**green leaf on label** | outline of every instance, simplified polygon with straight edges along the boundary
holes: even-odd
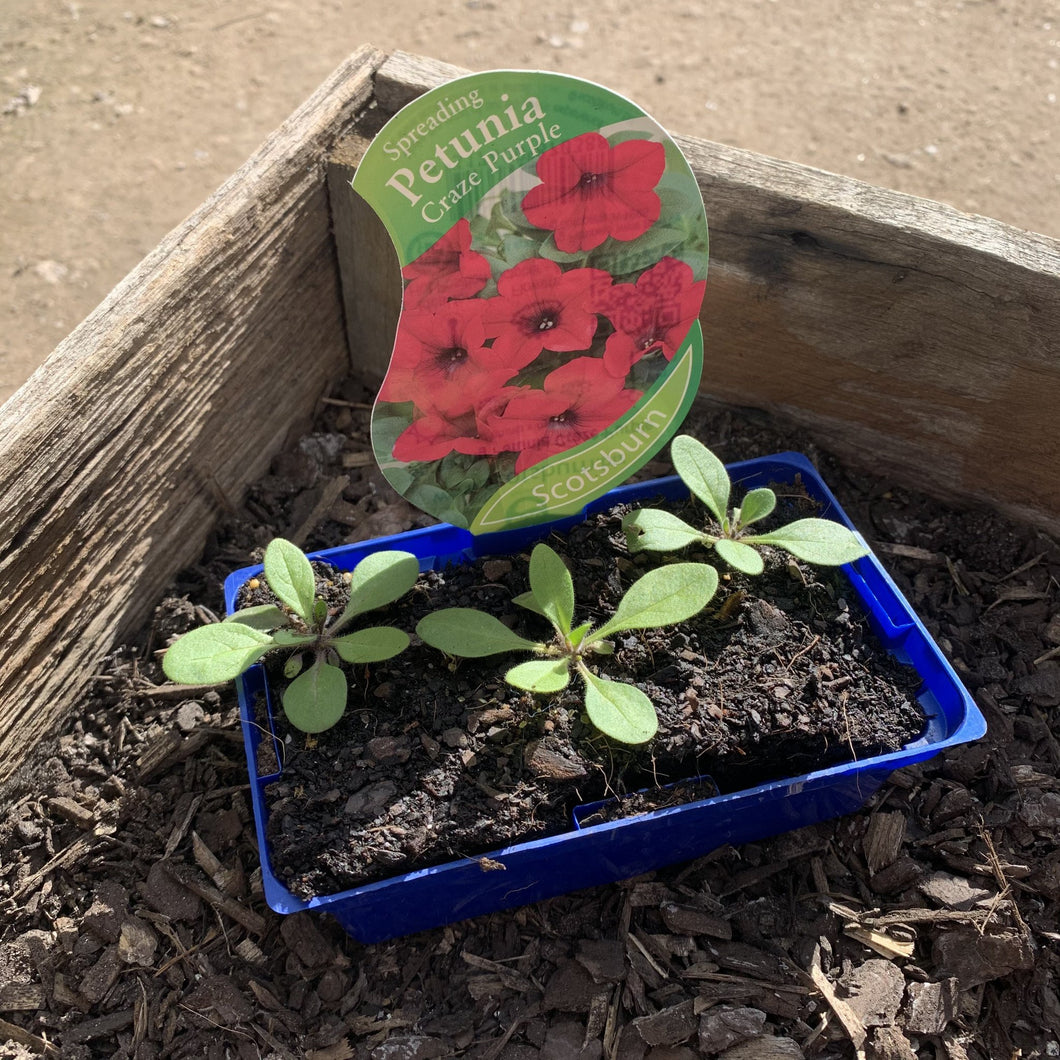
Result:
[[[292,725],[307,733],[319,733],[335,725],[346,711],[347,685],[345,674],[337,667],[317,660],[311,667],[289,684],[282,694],[283,711]]]
[[[574,606],[574,587],[570,574],[560,557],[547,544],[539,543],[533,548],[529,568],[529,579],[532,593],[546,616],[561,633],[566,634],[570,632]]]
[[[171,681],[184,684],[217,684],[233,679],[247,669],[275,644],[273,638],[266,633],[237,622],[229,623],[222,622],[195,628],[182,636],[169,647],[163,658],[163,671]]]
[[[287,617],[280,608],[272,604],[250,606],[239,610],[224,618],[225,623],[237,623],[262,631],[268,631],[287,624]]]
[[[393,602],[410,590],[418,578],[419,564],[415,556],[409,552],[390,550],[370,554],[361,560],[353,571],[349,585],[350,599],[343,613],[332,628],[336,631],[348,621],[356,616]]]
[[[264,573],[269,586],[278,598],[309,624],[312,620],[315,591],[315,577],[309,560],[297,546],[281,538],[270,541],[264,555]]]
[[[515,597],[512,602],[517,605],[542,616],[547,617],[544,610],[538,602],[532,591],[527,591]]]
[[[539,645],[516,634],[496,618],[484,612],[468,608],[448,608],[427,615],[417,624],[416,632],[424,642],[450,655],[467,658],[477,658],[513,650],[534,650]]]
[[[738,521],[738,526],[747,526],[766,517],[773,512],[776,504],[776,496],[773,490],[764,487],[751,490],[745,495],[742,506],[739,510]]]
[[[831,520],[816,518],[807,518],[798,520],[771,532],[746,539],[754,542],[771,544],[785,549],[804,561],[821,565],[839,565],[847,563],[868,554],[869,550],[855,533],[844,526]]]
[[[732,567],[748,575],[760,575],[764,569],[764,562],[761,555],[753,548],[745,543],[728,539],[720,539],[715,542],[715,548],[719,556]]]
[[[706,535],[671,513],[661,510],[641,509],[627,513],[623,518],[622,525],[630,552],[645,550],[667,552],[681,549],[695,542],[702,542]]]
[[[506,673],[505,680],[514,687],[540,694],[548,694],[560,691],[569,684],[569,665],[566,659],[557,660],[534,660],[515,666]]]
[[[404,631],[384,626],[364,628],[334,639],[330,644],[344,661],[354,664],[376,662],[392,658],[407,648],[409,643],[409,637]]]
[[[718,584],[718,572],[710,565],[694,563],[678,563],[664,566],[646,573],[627,590],[611,619],[592,634],[593,641],[623,630],[661,627],[683,621],[703,609],[714,594]]]
[[[707,506],[723,529],[727,528],[727,514],[730,489],[730,480],[723,463],[708,449],[697,440],[687,435],[679,435],[673,439],[671,447],[672,462],[679,475],[692,492]]]
[[[645,743],[656,734],[658,726],[657,714],[653,705],[646,695],[634,686],[615,682],[595,676],[585,668],[580,671],[586,683],[585,703],[590,720],[603,733],[620,742],[633,745]]]

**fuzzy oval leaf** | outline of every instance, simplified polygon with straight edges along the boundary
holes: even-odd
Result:
[[[535,693],[546,694],[557,692],[566,687],[569,682],[569,665],[566,659],[556,660],[534,660],[515,666],[506,673],[505,680],[515,687]]]
[[[666,511],[650,509],[642,509],[628,513],[623,517],[622,524],[628,548],[631,552],[644,551],[670,552],[679,550],[694,542],[701,541],[707,536],[678,517]]]
[[[586,670],[581,671],[586,685],[585,701],[587,713],[594,726],[607,736],[626,744],[642,744],[651,739],[657,732],[658,720],[655,708],[646,695],[634,686],[601,678]]]
[[[754,576],[761,574],[764,569],[764,562],[762,556],[752,547],[742,542],[725,539],[719,539],[714,546],[719,556],[732,567],[745,574]]]
[[[678,563],[657,568],[646,573],[627,590],[611,619],[589,636],[594,641],[621,630],[662,627],[683,621],[703,609],[713,596],[718,586],[718,572],[710,565],[694,563]]]
[[[292,725],[306,733],[319,733],[335,725],[344,714],[347,698],[347,684],[345,674],[336,666],[316,660],[310,668],[300,675],[283,691],[282,700],[284,712]]]
[[[672,440],[671,457],[676,471],[694,495],[705,504],[723,528],[727,527],[727,515],[730,490],[730,480],[723,463],[699,441],[687,435],[679,435]]]
[[[274,645],[273,638],[263,632],[242,624],[222,622],[198,627],[183,635],[168,648],[162,660],[163,671],[170,680],[183,684],[217,684],[231,680],[246,670]]]
[[[514,597],[512,603],[545,617],[545,613],[538,602],[532,591],[528,591]]]
[[[289,680],[295,678],[302,671],[304,664],[304,653],[299,652],[292,655],[286,660],[283,670],[284,676]]]
[[[768,543],[785,549],[804,561],[821,565],[839,565],[851,562],[869,553],[869,549],[854,532],[841,524],[831,520],[816,518],[804,518],[766,534],[754,536],[753,540],[762,543]]]
[[[534,650],[537,645],[513,632],[495,617],[484,612],[468,608],[449,608],[428,614],[417,624],[416,632],[424,642],[450,655],[466,658],[477,658],[513,650]]]
[[[356,616],[393,602],[410,590],[417,580],[419,573],[419,562],[413,554],[404,551],[390,550],[370,554],[360,561],[351,576],[349,603],[333,628],[338,628]]]
[[[265,604],[252,606],[238,610],[227,616],[223,621],[227,623],[237,623],[262,631],[268,631],[287,624],[288,618],[280,608],[272,604]]]
[[[352,664],[375,662],[392,658],[409,646],[409,637],[404,631],[389,627],[381,626],[361,629],[332,640],[331,645],[343,660]]]
[[[269,542],[264,555],[264,573],[269,586],[277,597],[308,623],[312,621],[315,592],[315,577],[309,560],[297,546],[280,537]]]
[[[776,506],[776,495],[773,490],[765,487],[750,490],[745,496],[740,510],[739,525],[746,526],[770,515]]]
[[[564,634],[570,633],[574,607],[574,590],[571,576],[562,560],[548,544],[540,543],[533,548],[529,568],[529,578],[532,592],[544,615]]]

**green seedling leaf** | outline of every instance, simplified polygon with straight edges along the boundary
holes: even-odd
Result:
[[[330,644],[344,661],[354,664],[376,662],[392,658],[407,648],[409,643],[409,636],[403,631],[389,627],[370,627],[336,638]]]
[[[513,603],[542,616],[547,617],[544,611],[531,590],[517,596],[513,599]]]
[[[742,527],[749,525],[766,517],[774,510],[776,503],[776,496],[773,490],[765,487],[750,490],[745,496],[737,518],[738,525]]]
[[[182,636],[169,647],[163,658],[163,671],[170,680],[184,684],[217,684],[232,680],[247,669],[275,644],[274,639],[266,633],[238,622],[228,623],[223,622],[195,628]]]
[[[543,613],[562,634],[569,634],[573,617],[574,603],[574,590],[572,578],[561,558],[547,544],[539,543],[533,548],[529,568],[529,579],[533,596],[540,606]]]
[[[721,460],[697,440],[687,435],[679,435],[672,440],[671,456],[674,466],[681,478],[689,488],[710,510],[724,531],[728,529],[727,515],[730,490],[730,482],[728,474]]]
[[[661,627],[683,621],[703,609],[714,594],[718,584],[718,572],[707,564],[681,563],[660,567],[645,574],[628,589],[611,619],[591,635],[593,641],[623,630]]]
[[[733,568],[745,574],[754,576],[762,573],[764,569],[764,562],[762,557],[754,548],[742,542],[729,539],[720,539],[715,542],[715,548],[719,556]]]
[[[527,691],[543,694],[555,693],[566,687],[569,682],[569,665],[566,658],[557,660],[534,660],[515,666],[506,673],[505,680],[513,686]]]
[[[293,679],[301,672],[304,664],[304,657],[303,653],[297,653],[288,658],[284,665],[284,676],[288,679]]]
[[[241,609],[223,619],[225,623],[237,623],[262,631],[268,631],[287,624],[287,617],[281,609],[275,605],[265,604]]]
[[[516,634],[493,616],[475,609],[463,608],[449,608],[428,614],[417,624],[416,631],[424,642],[450,655],[466,658],[477,658],[514,650],[536,650],[539,645]]]
[[[297,546],[281,538],[270,541],[264,555],[264,574],[270,587],[280,601],[288,606],[308,624],[312,621],[315,593],[315,577],[309,560]]]
[[[798,520],[771,532],[744,539],[750,542],[771,544],[785,549],[804,561],[821,565],[839,565],[847,563],[868,554],[869,550],[854,532],[834,521],[817,518],[806,518]]]
[[[591,623],[586,622],[571,630],[567,637],[568,642],[572,648],[578,648],[591,628]]]
[[[280,629],[272,632],[272,639],[277,647],[292,647],[313,644],[317,642],[319,638],[316,634],[304,634],[298,633],[290,629]]]
[[[581,673],[586,685],[585,704],[590,720],[604,734],[623,743],[635,745],[645,743],[657,733],[658,721],[655,709],[648,697],[634,686],[603,679],[582,668]]]
[[[419,572],[419,563],[415,556],[408,552],[400,551],[384,551],[371,554],[362,559],[353,571],[349,587],[350,598],[346,608],[331,629],[335,632],[356,616],[393,602],[409,591],[416,582]]]
[[[317,597],[314,603],[313,610],[313,623],[316,628],[322,628],[326,621],[328,614],[328,608],[327,601],[321,597]]]
[[[703,541],[706,535],[669,512],[650,509],[642,509],[628,513],[623,517],[622,524],[629,550],[633,552],[644,550],[666,552],[679,550],[694,542]]]
[[[317,660],[310,668],[292,681],[283,692],[282,701],[284,712],[292,725],[306,733],[319,733],[335,725],[340,719],[345,711],[347,696],[347,684],[345,675],[339,667]]]

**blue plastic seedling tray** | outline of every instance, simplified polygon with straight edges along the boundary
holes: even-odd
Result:
[[[257,776],[257,747],[263,738],[277,739],[254,723],[254,698],[262,693],[273,716],[263,669],[259,664],[239,680],[238,688],[266,901],[279,914],[313,910],[330,913],[356,940],[371,943],[588,887],[619,880],[702,855],[723,844],[743,844],[859,809],[893,770],[929,758],[945,748],[982,737],[986,729],[984,718],[905,598],[872,554],[843,568],[884,646],[899,660],[916,668],[922,680],[918,698],[928,721],[921,737],[897,751],[617,821],[581,827],[576,816],[570,832],[491,851],[487,856],[505,869],[484,871],[477,859],[458,860],[304,901],[290,893],[272,872],[266,835],[268,785],[280,775]],[[423,570],[524,550],[556,529],[561,533],[591,515],[617,504],[646,502],[661,495],[678,500],[688,491],[677,476],[621,486],[588,506],[583,513],[551,523],[479,537],[447,524],[318,552],[312,555],[348,571],[370,552],[395,548],[415,553]],[[785,453],[730,465],[732,480],[745,488],[800,481],[807,493],[821,505],[821,515],[854,528],[810,462],[799,453]],[[225,582],[226,606],[231,613],[239,587],[262,570],[260,566],[235,571]]]

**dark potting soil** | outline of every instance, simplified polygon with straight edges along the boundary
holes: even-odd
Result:
[[[873,636],[849,584],[841,573],[799,565],[784,553],[772,552],[761,578],[724,573],[720,590],[703,613],[676,627],[619,634],[613,656],[593,656],[592,665],[604,676],[636,683],[657,707],[660,733],[644,747],[626,747],[602,736],[584,716],[580,680],[556,697],[536,697],[506,685],[503,674],[521,658],[515,654],[452,662],[415,638],[411,649],[389,662],[357,670],[346,715],[337,727],[312,739],[276,720],[283,749],[283,777],[268,787],[273,869],[301,897],[334,893],[354,885],[570,829],[574,807],[708,773],[722,793],[897,749],[920,736],[925,720],[915,699],[916,673],[888,656]],[[410,631],[426,613],[447,606],[476,607],[494,614],[528,639],[551,639],[546,620],[511,603],[528,585],[529,552],[425,574],[412,594],[377,619]],[[712,559],[705,553],[666,557],[628,553],[619,522],[626,508],[617,508],[550,542],[568,562],[575,582],[576,620],[600,623],[613,613],[624,591],[650,566],[673,559]],[[705,797],[701,789],[667,792],[665,804]],[[609,813],[644,812],[644,803],[622,801]],[[705,524],[702,511],[684,512],[686,519]]]

